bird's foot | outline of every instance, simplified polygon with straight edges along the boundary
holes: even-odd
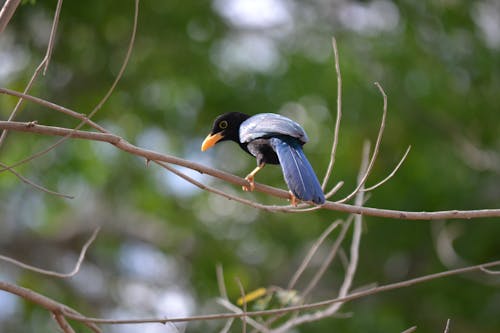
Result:
[[[290,194],[290,202],[292,206],[297,207],[297,206],[300,201],[291,191]]]
[[[243,191],[251,192],[254,191],[255,187],[254,176],[250,174],[245,177],[245,181],[246,179],[248,183],[248,185],[243,185],[242,188]]]

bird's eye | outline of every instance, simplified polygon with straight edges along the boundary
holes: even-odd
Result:
[[[228,126],[228,122],[225,120],[221,121],[219,124],[219,128],[224,129],[226,129]]]

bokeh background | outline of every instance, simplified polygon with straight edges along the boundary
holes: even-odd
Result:
[[[255,0],[173,1],[141,1],[135,47],[124,76],[109,100],[93,119],[138,146],[178,156],[244,176],[256,162],[232,144],[222,144],[203,154],[198,149],[216,115],[232,110],[249,113],[278,112],[300,121],[312,139],[304,148],[319,177],[324,175],[328,161],[336,110],[336,81],[331,43],[332,35],[338,40],[343,84],[343,116],[337,160],[330,186],[341,180],[346,182],[335,198],[340,198],[354,188],[364,139],[375,140],[382,111],[382,98],[373,83],[379,81],[389,96],[389,115],[379,158],[368,184],[372,184],[386,176],[411,144],[411,154],[393,179],[373,193],[366,205],[407,211],[500,208],[500,108],[500,3],[495,0],[464,1],[456,0],[399,1]],[[303,214],[266,213],[202,191],[166,171],[104,143],[70,140],[49,153],[15,169],[23,175],[47,187],[76,197],[71,201],[36,191],[6,171],[0,174],[0,252],[43,268],[71,271],[82,245],[96,225],[103,227],[78,276],[65,280],[51,279],[1,262],[0,278],[32,289],[71,305],[86,315],[119,318],[154,316],[184,316],[225,311],[213,301],[219,295],[214,267],[223,265],[229,295],[234,301],[239,295],[238,278],[246,290],[273,285],[285,287],[310,245],[333,220],[347,217],[340,213],[325,211]],[[346,318],[331,318],[297,328],[296,332],[400,332],[416,324],[419,332],[443,332],[447,318],[451,318],[451,333],[500,331],[500,293],[498,277],[478,274],[447,278],[354,301],[342,307]],[[134,4],[131,0],[64,1],[55,47],[47,75],[38,79],[30,93],[82,113],[89,113],[109,88],[122,63],[131,32]],[[455,267],[498,259],[500,254],[500,219],[433,221],[403,221],[366,217],[355,287],[399,281]],[[22,91],[45,53],[56,1],[35,1],[20,5],[6,31],[0,37],[0,86]],[[5,332],[54,332],[57,328],[47,312],[3,291],[0,295],[0,331]],[[21,133],[10,133],[0,151],[0,161],[9,165],[46,147],[57,139]],[[28,102],[16,119],[66,127],[75,126],[77,121]],[[341,263],[333,264],[310,300],[333,298],[344,273]],[[193,177],[229,192],[267,203],[283,203],[258,193],[241,193],[239,188],[184,169]],[[106,332],[175,332],[186,327],[150,325],[104,327]],[[285,187],[278,167],[268,167],[257,176],[259,182]],[[188,332],[218,331],[224,322],[189,323]],[[17,100],[0,96],[0,118],[6,119]],[[452,236],[455,253],[439,241]],[[335,233],[326,243],[333,244]]]

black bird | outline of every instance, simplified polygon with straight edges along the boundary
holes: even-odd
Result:
[[[243,150],[257,158],[257,167],[244,178],[249,182],[249,186],[243,186],[244,190],[250,191],[254,190],[254,175],[267,164],[280,164],[286,182],[291,193],[291,202],[295,205],[297,201],[311,201],[317,204],[322,204],[326,201],[318,180],[301,147],[309,140],[306,134],[300,125],[290,119],[280,115],[271,113],[263,113],[252,116],[237,112],[231,112],[220,115],[215,119],[211,132],[202,143],[201,150],[205,151],[219,142],[229,140],[238,143]]]

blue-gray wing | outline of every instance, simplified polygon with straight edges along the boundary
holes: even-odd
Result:
[[[277,114],[269,113],[262,113],[251,117],[244,121],[240,126],[239,133],[241,143],[247,143],[256,139],[263,138],[267,138],[279,135],[284,135],[296,138],[303,144],[307,142],[308,138],[303,128],[299,124],[288,118]]]

